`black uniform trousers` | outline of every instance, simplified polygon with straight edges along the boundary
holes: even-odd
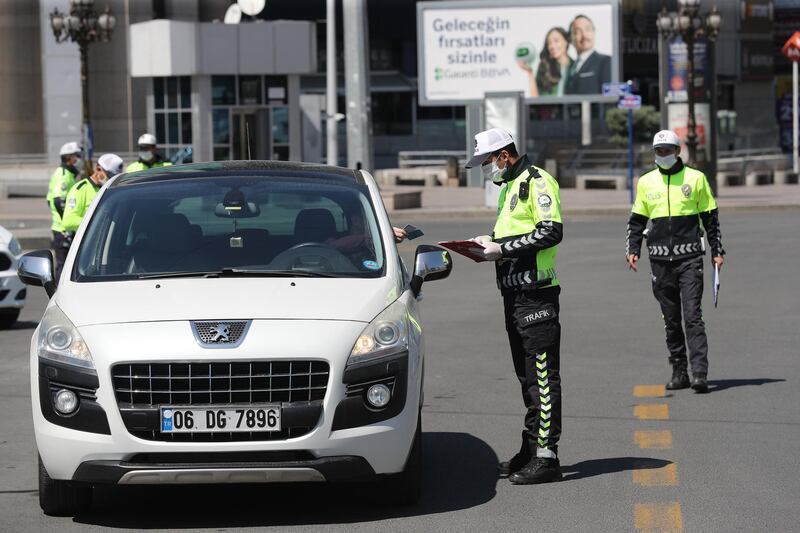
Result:
[[[55,278],[55,282],[58,283],[67,255],[69,251],[70,243],[63,233],[55,231],[52,231],[52,247],[55,257],[55,266],[54,270]]]
[[[559,302],[560,286],[527,291],[507,292],[503,294],[506,325],[515,371],[521,386],[522,397],[527,410],[524,421],[530,447],[547,448],[557,453],[557,445],[561,431],[560,327],[559,316]]]
[[[687,364],[687,340],[692,373],[708,373],[708,347],[705,326],[702,316],[701,305],[703,290],[703,256],[677,261],[651,261],[652,282],[653,292],[660,305],[665,324],[667,348],[670,354],[668,359],[672,365]],[[685,335],[682,325],[682,318],[685,325]]]

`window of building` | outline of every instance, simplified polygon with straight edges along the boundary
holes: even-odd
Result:
[[[191,78],[187,76],[179,77],[159,77],[153,79],[154,116],[155,128],[155,134],[159,147],[165,158],[169,159],[178,152],[192,146],[193,140],[191,98]],[[185,158],[183,162],[189,162]]]
[[[371,97],[372,103],[372,110],[373,130],[375,135],[411,135],[413,131],[413,112],[414,100],[411,92],[387,92],[385,93],[372,93]]]
[[[286,76],[233,75],[235,76],[212,76],[212,124],[213,156],[214,160],[227,160],[247,157],[246,144],[242,117],[247,116],[251,144],[265,143],[265,152],[261,157],[283,160],[289,160],[289,150],[288,94]],[[259,120],[266,110],[267,121],[261,129]],[[260,139],[261,132],[268,128],[267,139]]]

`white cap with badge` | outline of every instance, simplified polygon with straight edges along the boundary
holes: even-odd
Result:
[[[115,154],[103,154],[98,160],[98,164],[105,172],[109,179],[121,173],[122,173],[124,164],[122,158]]]
[[[662,130],[655,134],[653,141],[653,148],[664,147],[673,147],[680,146],[680,141],[677,135],[673,131],[669,130]]]
[[[489,157],[494,152],[514,143],[513,137],[506,131],[499,128],[490,128],[492,129],[480,132],[474,136],[475,142],[475,150],[472,158],[466,163],[465,168],[471,168],[481,166]]]

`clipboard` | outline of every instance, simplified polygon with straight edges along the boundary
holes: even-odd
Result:
[[[483,262],[487,261],[483,254],[483,247],[478,243],[471,241],[444,241],[437,244],[464,256],[471,259],[476,262]]]

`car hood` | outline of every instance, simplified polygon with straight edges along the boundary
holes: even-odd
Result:
[[[0,245],[8,245],[13,237],[12,233],[2,226],[0,226]]]
[[[368,322],[400,296],[397,284],[389,277],[370,279],[247,278],[223,279],[174,279],[79,283],[67,282],[60,286],[56,295],[56,303],[77,327],[84,325],[185,320],[223,320],[246,319],[277,320],[334,320]]]

